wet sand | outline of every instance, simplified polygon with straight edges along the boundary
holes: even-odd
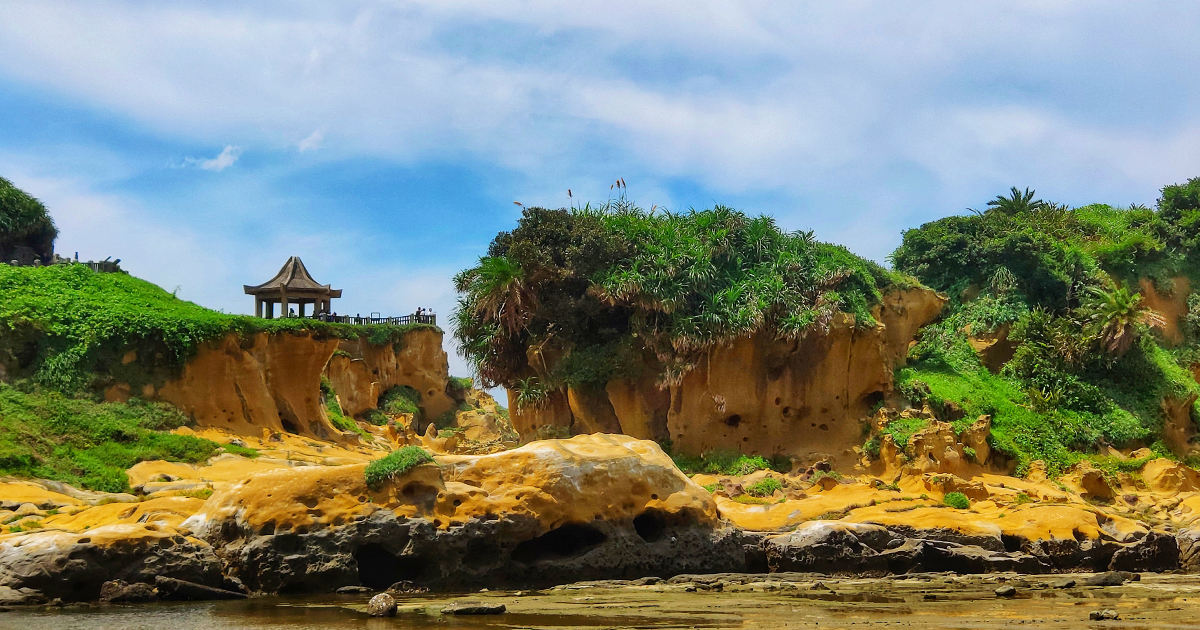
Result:
[[[1075,628],[1194,628],[1200,626],[1200,575],[1148,575],[1122,586],[1055,588],[1051,584],[1071,577],[1082,583],[1083,576],[1022,576],[1011,574],[964,576],[934,574],[880,579],[843,579],[808,576],[704,576],[692,581],[646,585],[581,584],[540,591],[398,596],[399,612],[395,618],[369,618],[364,611],[368,595],[343,596],[267,597],[234,602],[175,603],[19,608],[0,613],[0,628],[19,630],[226,630],[389,628],[750,628],[756,630],[772,628],[994,628],[998,627]],[[482,617],[457,617],[439,614],[443,606],[462,599],[506,604],[507,614]],[[1113,621],[1089,621],[1090,612],[1116,610],[1121,619]],[[1011,584],[1018,592],[1011,598],[997,597],[995,588]]]

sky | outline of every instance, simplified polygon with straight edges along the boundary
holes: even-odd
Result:
[[[514,228],[522,207],[606,201],[613,181],[622,177],[634,202],[679,211],[722,204],[775,217],[785,230],[805,230],[883,263],[905,229],[975,207],[1017,185],[1058,203],[1153,204],[1161,187],[1200,174],[1200,3],[1139,1],[767,2],[651,1],[566,2],[457,0],[233,2],[0,0],[0,174],[47,204],[61,231],[57,251],[87,259],[120,258],[125,269],[206,307],[250,314],[254,301],[240,287],[268,280],[291,254],[300,256],[316,279],[345,291],[333,307],[340,313],[407,314],[424,305],[445,325],[455,302],[451,276],[474,263],[498,231]],[[447,336],[452,374],[469,373]]]

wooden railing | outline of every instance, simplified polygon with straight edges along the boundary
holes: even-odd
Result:
[[[423,324],[436,325],[436,314],[416,314],[392,317],[359,316],[321,314],[314,316],[306,316],[305,318],[328,322],[359,325],[383,324],[390,325],[396,325]]]

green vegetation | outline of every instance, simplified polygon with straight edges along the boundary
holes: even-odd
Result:
[[[370,462],[365,469],[365,479],[368,486],[375,490],[385,482],[393,478],[404,474],[418,465],[434,462],[433,458],[424,450],[416,446],[404,446],[382,458]]]
[[[326,414],[333,426],[342,431],[356,433],[368,440],[372,437],[350,417],[345,416],[338,400],[336,391],[327,377],[322,375],[320,383],[320,390]]]
[[[57,229],[43,204],[36,199],[15,187],[7,180],[0,176],[0,258],[0,262],[7,263],[16,246],[26,246],[32,248],[36,256],[46,263],[50,262],[53,250],[53,243],[57,235]]]
[[[452,322],[464,356],[475,366],[485,388],[501,384],[518,390],[521,406],[538,406],[562,386],[601,387],[614,376],[635,377],[647,369],[663,383],[678,382],[708,347],[761,330],[785,339],[828,326],[837,311],[852,313],[863,326],[874,323],[869,309],[880,301],[880,289],[906,280],[840,247],[817,242],[809,232],[783,233],[769,217],[752,218],[724,206],[678,214],[644,211],[622,199],[599,208],[526,209],[515,231],[499,233],[478,265],[455,277],[460,299]],[[531,364],[529,349],[538,349]]]
[[[319,337],[357,338],[363,334],[373,343],[401,343],[406,332],[431,326],[357,326],[294,318],[265,319],[221,313],[184,301],[148,282],[120,273],[96,273],[81,265],[64,264],[38,268],[0,266],[0,362],[6,365],[12,377],[31,377],[39,383],[66,393],[104,386],[112,377],[138,388],[144,383],[165,380],[193,356],[200,344],[234,332],[247,336],[260,332],[307,331]],[[138,362],[126,366],[120,359],[130,350],[137,350]]]
[[[1132,447],[1155,443],[1164,424],[1163,399],[1183,400],[1200,390],[1186,367],[1200,358],[1200,299],[1188,298],[1198,311],[1183,322],[1184,343],[1171,348],[1162,332],[1167,324],[1162,314],[1149,309],[1135,289],[1146,278],[1164,292],[1174,290],[1173,277],[1200,278],[1200,178],[1164,189],[1156,211],[1138,206],[1123,209],[1099,204],[1074,209],[1036,199],[1028,189],[991,201],[987,211],[942,219],[905,232],[902,244],[892,256],[896,268],[949,295],[952,301],[941,321],[924,328],[910,354],[910,365],[896,373],[897,389],[916,405],[928,403],[940,419],[954,422],[959,432],[983,413],[993,417],[992,441],[996,451],[1017,460],[1020,473],[1034,460],[1044,460],[1053,475],[1104,446]],[[999,374],[990,373],[968,342],[968,335],[1004,331],[1016,351]],[[898,442],[910,427],[889,428]]]
[[[791,465],[790,459],[782,456],[769,459],[759,456],[749,456],[730,450],[712,450],[697,456],[678,454],[672,455],[672,459],[677,467],[686,474],[694,474],[699,473],[738,476],[744,476],[760,470],[772,470],[785,473],[790,471]]]
[[[751,496],[760,497],[767,497],[771,496],[778,490],[783,490],[783,484],[777,479],[773,477],[767,476],[757,482],[744,487],[744,491]]]
[[[943,499],[943,504],[950,508],[959,509],[968,509],[970,506],[970,499],[963,494],[958,492],[950,492],[945,495]]]
[[[23,391],[0,383],[0,475],[52,479],[107,492],[128,492],[129,485],[125,470],[140,461],[161,460],[195,463],[204,461],[223,448],[228,452],[257,456],[253,449],[219,444],[193,436],[177,435],[168,431],[186,424],[187,420],[174,406],[131,399],[125,403],[100,403],[87,399],[70,398],[53,391]]]

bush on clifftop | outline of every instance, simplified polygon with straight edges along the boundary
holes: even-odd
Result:
[[[837,311],[852,313],[863,326],[873,323],[869,309],[880,301],[880,289],[904,279],[837,246],[817,242],[811,232],[783,232],[770,217],[752,218],[726,207],[683,213],[647,212],[622,200],[598,208],[526,209],[515,230],[498,234],[477,266],[460,273],[455,279],[460,298],[452,323],[463,354],[475,366],[485,387],[499,385],[547,390],[567,385],[601,386],[615,375],[635,376],[649,363],[661,382],[677,382],[705,350],[717,344],[760,331],[783,338],[796,338],[827,326]],[[529,349],[536,349],[537,358],[531,365]]]
[[[32,248],[36,256],[48,263],[53,255],[53,243],[57,235],[57,230],[44,205],[36,199],[12,185],[8,180],[0,177],[0,258],[0,262],[7,263],[15,247],[21,245]]]

